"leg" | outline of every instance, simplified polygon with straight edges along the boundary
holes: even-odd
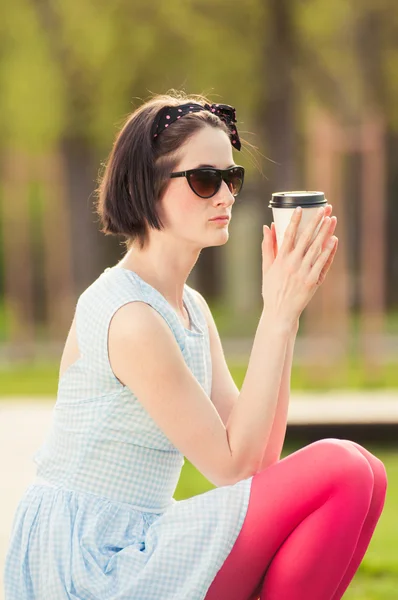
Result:
[[[329,441],[344,444],[348,447],[352,447],[361,453],[367,460],[373,472],[374,478],[374,487],[370,506],[354,554],[340,583],[332,599],[333,600],[339,600],[347,589],[355,574],[365,554],[380,516],[384,507],[387,487],[387,476],[385,467],[381,460],[360,445],[353,441],[349,440],[342,440],[335,438],[329,438]],[[260,590],[258,589],[251,600],[257,600]]]
[[[342,440],[330,437],[329,442],[344,446],[351,450],[354,454],[359,452],[368,462],[373,474],[374,481],[373,490],[368,512],[361,530],[355,550],[351,559],[335,592],[332,597],[332,600],[340,600],[356,572],[368,547],[375,528],[380,517],[384,504],[386,492],[387,480],[385,468],[382,462],[363,447],[349,440]]]
[[[371,501],[373,489],[373,472],[364,456],[348,447],[326,439],[308,445],[254,476],[248,510],[243,527],[230,554],[213,581],[206,596],[206,600],[218,600],[223,597],[232,600],[254,600],[259,590],[263,599],[272,600],[287,598],[291,600],[331,600],[341,581],[353,556]]]
[[[383,462],[360,445],[350,440],[336,440],[340,443],[350,444],[355,448],[367,459],[374,474],[374,488],[371,502],[368,514],[366,518],[353,556],[334,596],[331,600],[338,600],[343,597],[343,594],[352,580],[364,556],[369,545],[374,531],[383,509],[385,501],[387,486],[387,475]]]

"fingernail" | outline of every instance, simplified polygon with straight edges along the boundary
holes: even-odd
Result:
[[[327,245],[328,248],[333,248],[333,247],[335,244],[337,238],[334,236],[332,236],[328,242]]]
[[[302,207],[301,206],[297,206],[295,210],[296,215],[297,214],[301,213],[302,209]]]
[[[321,207],[318,212],[319,215],[322,215],[323,214],[325,210],[324,207]]]

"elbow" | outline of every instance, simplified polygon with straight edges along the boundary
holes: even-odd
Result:
[[[239,473],[235,471],[224,473],[222,477],[218,477],[217,480],[213,482],[216,487],[222,487],[229,486],[233,485],[246,478],[251,476],[246,472]]]
[[[224,473],[225,477],[222,477],[222,481],[220,481],[217,487],[237,484],[240,481],[247,479],[255,475],[260,469],[261,461],[259,465],[258,459],[255,462],[246,460],[243,460],[242,457],[238,456],[230,450],[228,464],[228,468],[224,469]]]
[[[233,485],[239,482],[240,481],[247,479],[255,475],[257,471],[258,470],[256,470],[252,468],[250,469],[246,468],[235,472],[229,477],[227,482],[223,483],[223,485]]]

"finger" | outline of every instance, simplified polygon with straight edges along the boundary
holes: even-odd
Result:
[[[331,214],[332,212],[332,205],[328,204],[325,208],[324,221],[325,222],[329,216],[330,218],[329,224],[330,222],[330,227],[328,232],[323,242],[322,250],[325,248],[328,241],[333,234],[335,230],[337,223],[337,217],[335,216],[330,217]],[[309,253],[307,252],[306,256]]]
[[[338,238],[337,239],[334,235],[329,242],[334,242],[332,247],[329,243],[327,246],[321,253],[314,264],[309,277],[310,283],[312,279],[318,284],[322,283],[324,279],[326,272],[327,271],[323,272],[329,268],[331,264],[331,256],[334,255],[337,242]],[[329,262],[329,266],[327,266]]]
[[[330,216],[330,225],[328,233],[328,236],[332,236],[335,230],[337,223],[337,218],[336,216],[332,216],[331,218]]]
[[[268,226],[264,224],[263,228],[263,232],[262,253],[262,257],[263,273],[265,273],[274,261],[273,247],[273,243],[270,230]]]
[[[298,257],[302,259],[306,252],[316,230],[319,224],[324,216],[324,209],[322,206],[316,213],[310,222],[299,237],[295,248],[295,252]]]
[[[333,262],[335,255],[336,254],[339,240],[336,237],[336,242],[333,248],[332,252],[329,257],[320,274],[318,284],[320,285],[323,281],[325,279],[326,275],[330,268]]]
[[[280,255],[284,256],[291,252],[294,248],[294,244],[301,219],[302,215],[302,207],[297,207],[293,213],[291,219],[287,228],[284,235],[283,241],[279,250]]]
[[[335,217],[331,217],[330,226],[325,240],[323,244],[323,248],[321,249],[325,248],[327,243],[331,237],[334,233],[336,228],[337,222],[337,218]]]
[[[302,266],[306,269],[310,269],[315,262],[317,258],[326,246],[329,237],[330,237],[329,233],[331,221],[329,217],[325,217],[319,232],[306,253],[302,261]]]
[[[274,222],[272,222],[271,225],[271,232],[273,243],[274,258],[277,254],[278,253],[277,242],[276,231]]]

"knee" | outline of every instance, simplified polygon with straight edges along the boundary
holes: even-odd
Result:
[[[372,491],[374,483],[374,472],[365,456],[347,440],[342,440],[335,438],[325,438],[314,443],[313,446],[317,450],[316,455],[321,459],[324,464],[324,468],[331,472],[335,482],[358,486],[359,484]]]
[[[368,450],[359,444],[351,440],[346,440],[344,439],[340,441],[355,448],[358,451],[367,459],[373,471],[375,483],[380,488],[387,489],[387,481],[388,483],[387,472],[385,466],[381,459],[380,459]]]

